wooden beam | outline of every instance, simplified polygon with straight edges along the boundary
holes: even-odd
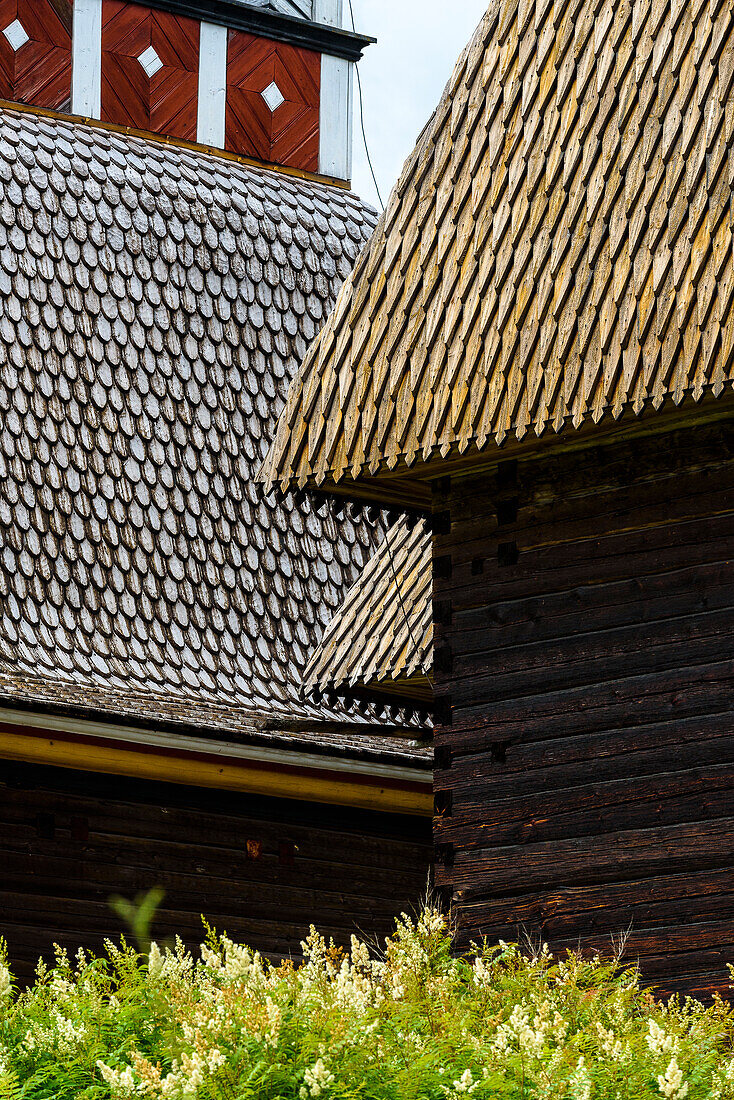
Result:
[[[170,748],[151,740],[147,742],[114,736],[94,736],[34,725],[34,715],[16,724],[0,723],[0,759],[48,765],[95,773],[110,774],[201,787],[419,816],[430,816],[432,812],[432,773],[405,767],[370,767],[369,763],[333,760],[293,752],[297,765],[283,763],[284,752],[259,751],[257,759],[235,754],[238,747],[213,743],[209,751],[185,747],[186,738],[177,738]]]

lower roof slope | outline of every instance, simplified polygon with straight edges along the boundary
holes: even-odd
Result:
[[[391,697],[425,706],[431,706],[433,654],[431,535],[426,523],[403,518],[387,531],[381,546],[346,597],[306,670],[305,691],[376,697]]]
[[[317,705],[301,696],[303,673],[316,642],[383,537],[379,523],[335,515],[328,502],[316,510],[307,500],[265,500],[253,477],[268,448],[291,378],[373,227],[373,214],[347,191],[262,170],[197,152],[66,121],[2,109],[0,121],[0,692],[5,698],[241,729],[355,724],[379,732],[369,711]]]

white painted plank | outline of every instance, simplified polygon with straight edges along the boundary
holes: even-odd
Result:
[[[266,4],[257,6],[265,6],[283,14],[302,18],[311,19],[312,4],[312,0],[267,0]]]
[[[313,21],[315,22],[337,27],[342,27],[343,11],[343,0],[314,0],[313,9]]]
[[[353,63],[327,55],[322,55],[321,77],[320,132],[319,170],[323,174],[346,180],[351,179],[352,165],[352,113]]]
[[[251,7],[278,12],[284,14],[310,20],[312,16],[312,9],[314,0],[235,0],[236,3]]]
[[[102,0],[75,0],[73,16],[72,63],[72,84],[71,107],[72,113],[96,119],[101,118],[101,45],[102,23]]]
[[[201,22],[200,28],[199,83],[197,123],[197,141],[203,144],[223,149],[225,140],[227,55],[228,31],[226,27],[205,22]]]

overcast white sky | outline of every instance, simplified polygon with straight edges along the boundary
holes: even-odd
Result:
[[[378,38],[378,42],[367,49],[360,65],[364,95],[365,123],[373,162],[380,187],[385,200],[418,136],[438,102],[455,62],[488,7],[487,0],[387,0],[352,0],[357,29]],[[357,91],[355,86],[354,167],[353,185],[356,192],[376,206],[377,201],[365,155],[360,127]],[[345,25],[349,26],[349,0],[345,0]]]

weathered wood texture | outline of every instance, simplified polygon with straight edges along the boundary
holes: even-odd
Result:
[[[734,428],[728,423],[651,440],[501,467],[484,478],[435,486],[434,556],[436,643],[435,688],[438,701],[436,799],[437,882],[453,893],[462,945],[477,937],[543,936],[556,950],[581,942],[598,950],[611,950],[611,936],[630,929],[627,958],[641,960],[644,977],[666,990],[729,991],[725,965],[734,954]]]
[[[533,441],[539,433],[571,435],[581,425],[626,418],[691,397],[731,393],[734,378],[734,330],[730,151],[734,100],[734,23],[731,7],[717,0],[663,4],[606,0],[529,5],[516,0],[492,0],[388,202],[386,213],[293,384],[264,473],[269,482],[327,485],[351,479],[390,492],[393,478],[416,476],[431,458],[465,456],[467,464],[499,442]]]
[[[198,100],[199,23],[195,20],[120,0],[103,0],[102,47],[102,120],[195,141]],[[158,60],[152,58],[149,72],[141,62],[152,48]]]
[[[321,55],[314,51],[232,30],[229,34],[227,69],[227,95],[225,139],[226,149],[271,163],[317,172],[319,165],[319,127]],[[269,104],[262,94],[274,85],[278,95]]]
[[[0,27],[3,31],[19,23],[22,31],[17,38],[0,32],[0,98],[49,109],[63,109],[68,107],[71,93],[71,0],[0,0]]]
[[[107,902],[112,893],[130,897],[157,884],[167,892],[154,931],[159,938],[179,932],[188,944],[200,943],[201,914],[232,935],[274,957],[295,955],[311,921],[343,944],[355,930],[384,935],[401,909],[418,904],[426,885],[431,851],[429,821],[270,799],[250,797],[0,762],[0,934],[6,935],[15,972],[27,980],[40,953],[49,954],[54,941],[73,949],[80,944],[99,949],[105,936],[115,936],[121,929]]]
[[[404,517],[388,529],[382,543],[338,610],[306,670],[304,685],[306,692],[331,692],[348,695],[356,690],[390,694],[428,706],[432,700],[431,538],[425,522]]]

